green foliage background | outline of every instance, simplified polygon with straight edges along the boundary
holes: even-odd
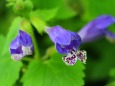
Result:
[[[114,16],[115,16],[115,10],[114,12],[115,6],[115,0],[0,0],[0,86],[115,86],[115,45],[113,41],[107,40],[107,38],[106,37],[102,39],[90,43],[84,44],[82,44],[80,48],[87,51],[87,57],[88,55],[87,64],[85,65],[78,61],[77,62],[74,66],[66,66],[62,61],[62,55],[58,54],[53,44],[48,36],[44,31],[45,26],[51,26],[60,25],[64,28],[73,31],[77,32],[85,25],[91,20],[95,18],[100,15],[108,14]],[[21,61],[13,61],[9,53],[9,48],[11,41],[15,38],[18,33],[19,28],[20,29],[27,31],[31,36],[35,47],[35,51],[33,55],[31,56],[24,57]],[[110,28],[114,33],[115,29],[114,27],[110,27]]]

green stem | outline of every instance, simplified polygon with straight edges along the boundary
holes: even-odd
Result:
[[[34,58],[36,59],[40,58],[40,55],[38,46],[36,41],[35,36],[33,32],[33,27],[32,29],[32,33],[29,34],[31,35],[34,46],[34,50],[35,54],[34,52]]]
[[[55,46],[53,46],[51,47],[46,50],[46,54],[43,56],[42,60],[46,60],[50,57],[55,53],[56,53]],[[52,51],[52,52],[51,53],[51,51]]]
[[[42,58],[42,60],[44,60],[48,59],[49,55],[45,54]]]

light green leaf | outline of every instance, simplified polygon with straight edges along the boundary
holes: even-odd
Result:
[[[84,83],[83,79],[84,75],[83,71],[84,67],[82,63],[78,61],[76,64],[77,65],[72,66],[68,66],[64,64],[66,63],[63,63],[61,59],[61,55],[57,54],[54,54],[50,60],[43,62],[39,61],[35,61],[31,62],[28,68],[28,69],[24,75],[21,81],[23,82],[24,86],[82,86]]]
[[[1,50],[2,52],[2,56],[0,53],[0,85],[5,86],[13,86],[13,83],[14,85],[17,80],[18,80],[20,72],[20,68],[22,67],[22,63],[20,62],[16,62],[12,61],[12,59],[10,57],[9,51],[10,43],[16,36],[18,33],[19,26],[21,21],[21,18],[19,17],[15,19],[12,24],[10,28],[10,30],[8,34],[6,39],[4,38],[1,39],[4,44],[3,43],[1,48],[0,46],[0,49],[3,49]]]
[[[92,0],[82,0],[83,4],[84,4],[85,12],[84,18],[90,20],[91,20],[96,17],[100,15],[110,14],[111,15],[115,16],[115,12],[114,11],[115,7],[114,2],[115,4],[115,0],[94,0],[96,1]]]
[[[3,48],[4,45],[6,41],[5,37],[2,35],[0,35],[0,41],[1,39],[0,44],[0,55],[1,55]]]
[[[39,19],[43,20],[44,21],[48,21],[54,18],[55,17],[58,10],[58,7],[51,9],[44,9],[40,10],[40,9],[37,10],[32,12],[30,16],[31,17],[32,16],[33,18],[33,16],[38,18]]]
[[[36,17],[31,17],[30,21],[31,21],[32,24],[41,35],[43,33],[46,26],[45,22],[44,22],[38,18]]]
[[[41,35],[43,33],[46,26],[46,23],[45,22],[50,20],[54,18],[57,12],[58,8],[54,8],[56,9],[51,9],[37,10],[32,12],[30,16],[30,20],[32,24],[37,30]]]
[[[50,20],[54,18],[55,17],[58,10],[58,8],[52,8],[54,9],[49,9],[39,10],[33,11],[30,16],[30,20],[33,25],[37,30],[38,32],[42,34],[42,33],[44,30],[46,26],[46,23],[45,22]]]
[[[113,82],[112,82],[106,85],[107,86],[115,86],[115,81]]]
[[[72,9],[71,8],[68,4],[69,2],[69,0],[33,0],[33,1],[35,5],[36,6],[38,6],[36,7],[43,10],[44,9],[50,10],[51,9],[56,9],[54,8],[59,7],[59,9],[55,17],[55,18],[59,19],[63,19],[70,18],[76,15],[77,13]],[[48,17],[53,14],[49,14],[51,15],[46,15],[46,17]],[[53,12],[52,11],[52,13],[53,13]]]
[[[3,58],[0,58],[0,85],[3,86],[13,86],[15,83],[19,78],[20,70],[22,66],[22,63],[20,62],[16,62],[9,58],[11,57],[7,54],[1,57]]]
[[[33,4],[31,0],[16,0],[16,2],[13,7],[14,12],[20,15],[22,15],[28,17],[29,13],[31,12],[33,8]]]
[[[115,78],[115,68],[112,68],[110,72],[110,76]]]
[[[115,33],[115,25],[113,23],[112,25],[108,27],[108,30],[114,33]]]
[[[56,18],[61,19],[65,19],[73,17],[77,15],[77,12],[76,12],[71,8],[68,6],[68,2],[66,2],[68,1],[64,2],[61,4],[56,16]]]
[[[6,38],[7,42],[6,40],[2,53],[3,54],[4,54],[8,51],[9,51],[10,44],[13,39],[15,38],[18,33],[18,29],[19,31],[20,27],[19,28],[22,18],[18,17],[16,18],[15,19],[12,24]]]
[[[51,9],[59,6],[62,1],[63,0],[32,0],[35,8],[44,9]]]

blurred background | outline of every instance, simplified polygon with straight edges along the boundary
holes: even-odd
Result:
[[[15,0],[0,0],[0,86],[115,86],[115,43],[107,39],[106,37],[96,41],[90,43],[84,44],[82,44],[79,48],[87,51],[87,61],[85,65],[78,61],[74,67],[67,67],[61,60],[62,55],[60,55],[54,50],[50,49],[50,47],[54,45],[46,33],[43,32],[41,26],[39,30],[39,25],[37,20],[33,22],[30,20],[32,23],[32,28],[33,26],[35,36],[41,56],[40,58],[44,57],[45,54],[48,54],[50,58],[51,56],[52,58],[51,63],[47,62],[45,63],[49,65],[45,65],[40,62],[33,62],[28,60],[24,60],[17,62],[15,62],[10,59],[10,55],[8,50],[10,42],[17,36],[12,34],[17,34],[14,29],[20,28],[19,27],[19,26],[21,19],[16,17],[18,17],[30,19],[34,16],[35,18],[44,22],[49,26],[53,26],[58,25],[62,26],[62,27],[72,31],[77,32],[85,25],[90,21],[97,17],[97,16],[107,14],[114,16],[115,14],[115,0],[30,0],[21,0],[24,1],[29,1],[31,2],[27,2],[24,6],[28,8],[20,11],[20,3],[19,3]],[[109,30],[115,32],[115,28],[113,27],[109,27]],[[55,51],[55,54],[54,54],[49,55],[51,51]],[[30,56],[26,58],[33,58],[33,56]],[[50,52],[45,52],[49,50]],[[51,66],[51,70],[49,69]],[[19,11],[18,9],[19,6]],[[51,72],[54,71],[53,73]]]

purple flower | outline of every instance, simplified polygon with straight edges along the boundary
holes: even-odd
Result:
[[[47,28],[46,31],[50,37],[51,39],[55,44],[57,51],[61,54],[66,54],[73,49],[77,50],[81,43],[81,39],[79,35],[77,33],[66,30],[59,26],[53,26],[55,27]]]
[[[105,36],[109,36],[111,38],[115,38],[115,34],[114,34],[106,29],[112,24],[115,23],[115,18],[109,15],[104,15],[97,17],[97,18],[90,22],[79,31],[78,33],[80,36],[83,43],[85,42],[89,42],[100,38]]]
[[[59,26],[55,26],[53,27],[47,28],[46,31],[50,37],[51,39],[55,44],[57,51],[61,54],[65,54],[68,56],[64,56],[62,59],[66,64],[70,65],[74,65],[75,64],[77,60],[77,56],[76,53],[78,49],[78,48],[81,44],[81,39],[79,35],[77,33],[69,31],[70,30],[66,30]]]
[[[23,57],[27,55],[31,55],[33,52],[34,48],[31,37],[30,36],[30,35],[25,32],[21,30],[19,30],[19,33],[15,39],[11,42],[10,47],[10,51],[11,57],[12,59],[17,61],[18,60],[19,60]]]

